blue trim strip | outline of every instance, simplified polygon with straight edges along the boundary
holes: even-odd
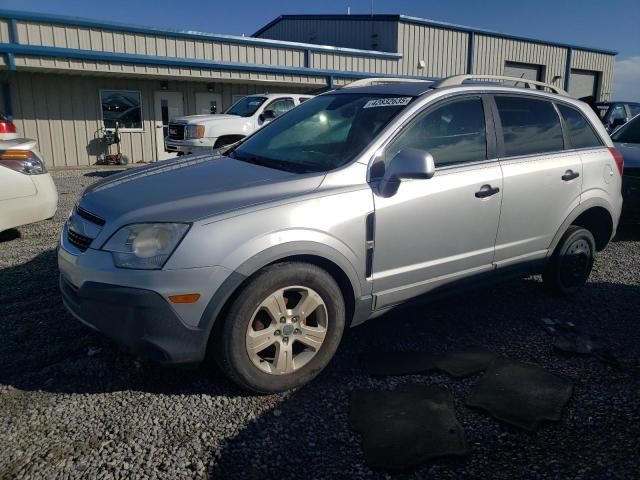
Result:
[[[565,70],[564,86],[564,90],[568,92],[570,87],[571,65],[572,65],[573,53],[573,49],[569,48],[567,52],[567,56]]]
[[[14,44],[0,43],[0,53],[20,55],[53,57],[135,64],[157,65],[181,67],[204,68],[217,70],[251,72],[274,74],[289,74],[309,76],[333,76],[341,78],[396,77],[398,75],[381,74],[373,72],[362,72],[342,71],[296,67],[290,67],[228,62],[221,62],[209,60],[199,60],[171,57],[165,57],[84,50]],[[405,78],[411,78],[427,80],[434,80],[433,78],[416,76],[415,77],[403,76]]]
[[[344,55],[370,57],[398,60],[402,58],[402,54],[369,50],[361,50],[348,48],[264,39],[191,31],[164,29],[153,27],[148,27],[112,22],[99,21],[75,17],[0,9],[0,18],[70,25],[127,32],[169,36],[171,37],[232,43],[287,49],[308,49],[314,51]]]
[[[364,20],[373,21],[389,21],[402,22],[452,30],[483,35],[497,38],[501,38],[559,47],[566,48],[571,48],[584,51],[613,55],[617,55],[619,52],[576,45],[547,41],[520,36],[505,34],[489,30],[480,29],[446,22],[437,21],[404,15],[296,15],[281,15],[257,31],[253,36],[258,36],[282,20],[351,20],[360,21]]]

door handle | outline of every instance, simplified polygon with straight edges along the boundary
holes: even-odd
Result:
[[[564,175],[562,175],[561,179],[564,181],[570,181],[580,176],[579,172],[575,172],[571,170],[567,170]]]
[[[487,184],[482,186],[480,190],[475,193],[476,198],[484,198],[489,197],[498,193],[501,190],[497,187],[492,187],[491,185]]]

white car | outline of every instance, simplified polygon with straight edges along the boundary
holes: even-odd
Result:
[[[37,141],[29,139],[18,138],[10,140],[0,140],[0,232],[13,228],[53,217],[57,209],[58,196],[56,188],[40,154],[36,149]]]
[[[165,150],[170,153],[187,154],[203,151],[207,151],[234,143],[247,136],[279,116],[312,97],[308,95],[281,93],[279,94],[257,94],[244,97],[231,106],[224,114],[198,115],[186,116],[174,119],[169,124],[168,135],[165,139]]]

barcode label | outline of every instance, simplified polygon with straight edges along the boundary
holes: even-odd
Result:
[[[394,97],[392,98],[382,98],[368,101],[363,108],[365,109],[370,108],[392,106],[403,106],[409,104],[413,97]]]

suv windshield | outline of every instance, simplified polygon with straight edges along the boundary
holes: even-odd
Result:
[[[611,135],[611,139],[615,142],[624,143],[640,143],[640,115],[634,118]]]
[[[249,117],[253,115],[257,110],[267,99],[267,97],[259,96],[248,96],[243,98],[234,104],[225,112],[226,114],[237,115],[243,117]]]
[[[415,98],[410,96],[355,94],[325,94],[305,102],[262,129],[238,146],[229,156],[236,159],[260,164],[273,168],[297,172],[316,172],[332,170],[349,162],[357,156],[395,116]]]

